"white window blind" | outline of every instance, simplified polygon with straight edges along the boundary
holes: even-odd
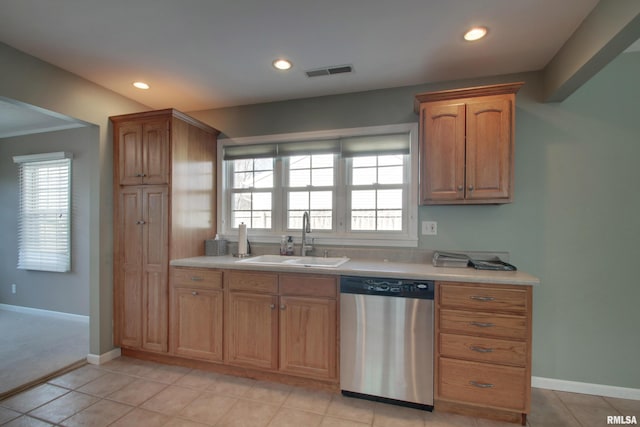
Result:
[[[19,177],[20,195],[18,221],[18,269],[63,272],[70,272],[71,244],[71,231],[70,227],[71,213],[71,154],[62,152],[21,156],[14,156],[14,162],[19,164]]]

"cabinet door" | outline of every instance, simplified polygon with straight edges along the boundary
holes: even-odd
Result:
[[[467,104],[466,193],[466,199],[510,199],[510,188],[513,145],[512,130],[512,103],[506,95],[501,97],[488,97],[475,100],[469,100]]]
[[[124,123],[117,126],[118,150],[118,159],[119,181],[120,185],[137,185],[142,183],[143,165],[143,147],[142,126],[138,123]]]
[[[421,151],[422,203],[464,199],[465,170],[465,103],[441,103],[426,103],[421,106]]]
[[[336,345],[337,334],[336,329],[336,301],[327,299],[283,296],[280,299],[280,370],[287,373],[327,379],[335,379],[337,374],[336,369],[337,362]]]
[[[172,293],[172,327],[171,340],[172,352],[177,355],[205,360],[222,361],[223,307],[223,292],[219,290],[211,290],[196,288],[173,288]]]
[[[144,167],[143,174],[143,184],[167,184],[169,181],[169,119],[162,119],[147,122],[142,126],[143,148],[143,163]]]
[[[142,252],[143,288],[143,309],[142,313],[143,325],[142,348],[149,350],[167,352],[168,320],[168,277],[168,192],[166,187],[143,187],[143,237]]]
[[[115,343],[120,346],[140,348],[142,341],[142,312],[143,308],[142,297],[142,254],[143,232],[142,218],[143,208],[142,191],[140,187],[124,187],[119,194],[119,209],[117,221],[118,235],[116,260],[119,266],[117,271],[114,289],[115,317]]]
[[[277,330],[278,314],[276,309],[277,297],[273,295],[255,294],[236,292],[228,292],[226,326],[227,360],[230,364],[256,367],[273,370],[277,369]]]

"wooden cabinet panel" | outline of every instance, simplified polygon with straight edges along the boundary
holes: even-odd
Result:
[[[440,354],[443,356],[483,362],[506,364],[525,367],[527,359],[527,342],[471,336],[441,333],[439,338]]]
[[[423,154],[421,158],[422,165],[421,174],[423,178],[422,195],[422,200],[455,200],[464,198],[465,172],[465,105],[460,103],[456,104],[439,104],[425,104],[421,109],[421,150]]]
[[[526,289],[518,289],[502,287],[493,287],[490,285],[470,285],[449,283],[442,287],[439,293],[440,303],[443,306],[449,308],[458,308],[468,310],[472,309],[502,312],[524,313],[528,311],[528,301]]]
[[[456,332],[491,337],[521,339],[526,339],[528,330],[526,317],[521,316],[487,313],[442,309],[440,312],[440,330],[447,332]]]
[[[474,404],[503,409],[508,409],[521,412],[528,412],[526,388],[527,387],[526,372],[525,368],[496,365],[444,358],[439,358],[439,382],[438,386],[441,398],[463,401]]]
[[[280,296],[280,370],[289,373],[321,378],[336,379],[336,343],[337,339],[336,322],[336,301],[328,299]]]
[[[118,147],[117,156],[119,176],[119,185],[138,185],[145,184],[150,185],[169,184],[169,158],[170,154],[169,139],[169,119],[163,118],[154,120],[141,120],[119,123],[115,125]]]
[[[169,184],[169,119],[159,119],[161,120],[146,121],[143,125],[143,184]]]
[[[118,151],[119,177],[119,181],[120,185],[137,185],[142,183],[143,159],[142,136],[142,126],[137,123],[124,123],[117,127],[118,143],[119,147]]]
[[[171,340],[172,352],[177,355],[192,358],[215,361],[223,361],[223,292],[219,290],[173,287],[171,300],[172,312],[172,321]]]
[[[415,111],[420,114],[421,204],[457,204],[508,203],[512,201],[513,193],[514,132],[515,94],[523,83],[506,84],[427,93],[416,95]]]
[[[309,275],[280,275],[280,294],[291,296],[304,296],[328,298],[336,298],[338,293],[338,288],[337,279],[333,277],[321,277]]]
[[[467,102],[466,161],[466,197],[470,199],[493,199],[508,198],[510,193],[513,143],[511,144],[512,133],[511,128],[511,114],[512,108],[510,99],[502,97],[488,97],[485,99],[471,100]]]
[[[119,205],[121,209],[118,216],[119,232],[116,241],[117,248],[116,263],[121,268],[116,273],[116,284],[114,288],[116,295],[123,295],[115,303],[116,344],[155,351],[167,351],[167,314],[168,306],[167,283],[168,252],[167,245],[167,223],[168,197],[166,187],[123,187],[119,194]]]
[[[276,294],[278,291],[278,275],[269,273],[259,272],[232,271],[227,274],[227,286],[230,291],[244,291],[258,293],[263,293]]]
[[[469,415],[488,417],[524,423],[530,409],[531,375],[531,328],[532,298],[530,286],[519,286],[446,282],[438,282],[436,286],[436,303],[435,406],[441,405],[448,410]]]
[[[203,199],[198,192],[184,190],[195,184],[199,190],[208,191],[208,200],[215,200],[215,145],[218,131],[173,109],[161,110],[110,117],[114,131],[114,282],[114,341],[116,345],[158,352],[168,352],[168,319],[169,315],[168,264],[170,253],[177,259],[204,254],[203,240],[207,237],[215,234],[215,207],[212,202],[194,209],[193,201]],[[176,165],[174,172],[179,175],[176,191],[172,185],[172,160]],[[193,213],[184,217],[176,207],[176,202]],[[174,134],[170,133],[173,127],[181,129]],[[178,193],[180,200],[173,200]],[[172,146],[179,147],[174,153]]]
[[[172,285],[175,286],[208,289],[223,289],[223,275],[222,271],[208,269],[190,268],[184,268],[174,267],[172,270]]]
[[[256,294],[240,292],[227,292],[227,299],[225,323],[226,359],[228,363],[243,366],[249,366],[273,370],[277,369],[278,365],[277,355],[278,351],[278,325],[277,296],[262,294]]]

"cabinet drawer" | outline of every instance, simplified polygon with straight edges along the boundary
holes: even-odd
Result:
[[[331,298],[336,298],[337,294],[337,282],[335,277],[320,277],[305,275],[280,275],[280,295],[304,296]]]
[[[231,271],[227,274],[228,280],[227,284],[230,291],[247,291],[257,293],[263,293],[276,294],[278,289],[278,279],[277,274],[272,274],[261,272],[260,273]]]
[[[172,287],[206,288],[207,289],[222,289],[223,285],[222,278],[222,272],[220,271],[208,269],[184,268],[180,268],[172,267],[171,280]]]
[[[466,310],[500,311],[520,313],[525,313],[529,309],[528,304],[527,289],[523,288],[503,288],[486,286],[482,285],[478,286],[445,283],[441,285],[439,291],[439,302],[444,307],[455,307],[462,308]]]
[[[440,328],[441,332],[456,332],[466,334],[499,338],[518,339],[525,340],[528,336],[527,318],[522,316],[461,311],[440,309]]]
[[[459,335],[447,334],[440,334],[439,351],[440,355],[451,357],[484,362],[506,364],[525,367],[527,359],[527,346],[525,342]]]
[[[498,408],[513,410],[524,413],[528,412],[527,403],[527,392],[526,369],[519,367],[503,366],[474,362],[462,361],[440,357],[439,362],[439,382],[438,386],[439,398],[449,400],[458,401]]]

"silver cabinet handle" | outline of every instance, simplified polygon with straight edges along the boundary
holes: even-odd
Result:
[[[487,348],[476,346],[470,346],[470,350],[481,353],[491,353],[493,352],[493,348]]]
[[[287,307],[283,304],[279,306],[281,307],[280,308],[281,310],[285,310],[286,308]]]
[[[144,173],[143,173],[139,176],[144,177],[148,176]]]
[[[275,304],[270,304],[270,308],[273,309],[275,309]]]
[[[192,281],[200,282],[204,280],[202,277],[197,276],[193,276],[189,279]]]
[[[470,296],[470,299],[479,301],[486,302],[495,301],[495,299],[494,297],[486,296],[481,296],[473,295],[475,296]]]
[[[138,177],[142,177],[143,175],[140,173],[138,173],[134,176]]]
[[[145,222],[144,220],[138,220],[137,223],[138,225],[142,225],[146,223]]]
[[[457,188],[458,191],[463,191],[464,187],[461,185],[460,184]]]
[[[496,326],[495,325],[494,323],[486,322],[480,322],[474,321],[470,323],[471,325],[484,328]]]
[[[470,190],[468,191],[473,191],[474,190],[474,186],[473,185],[469,185],[468,189]]]
[[[199,295],[198,294],[198,292],[194,291],[192,291],[192,295],[195,296]]]
[[[488,383],[483,383],[474,381],[470,381],[470,384],[474,386],[474,387],[483,388],[493,388],[494,386],[494,384]]]

